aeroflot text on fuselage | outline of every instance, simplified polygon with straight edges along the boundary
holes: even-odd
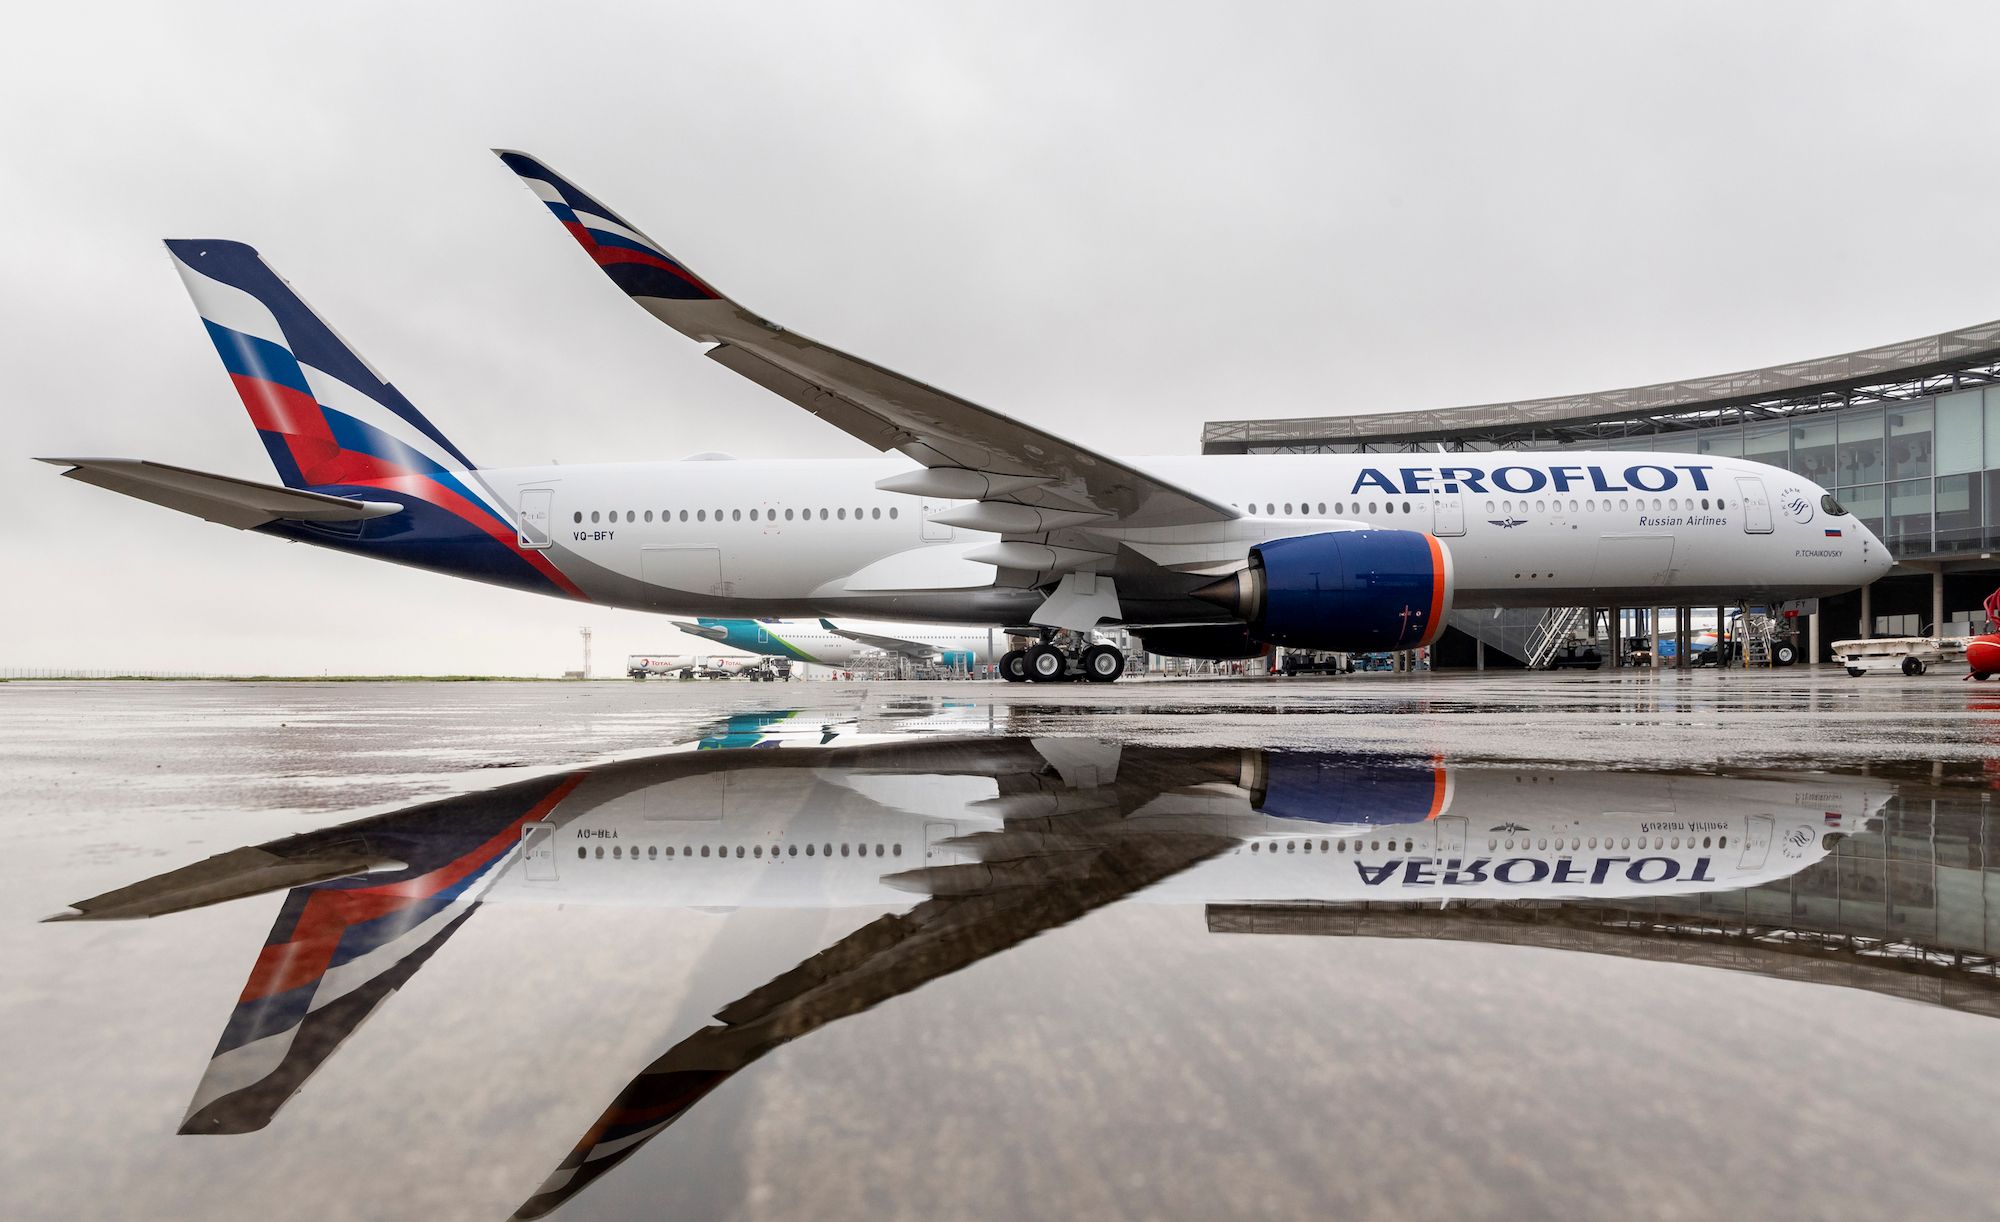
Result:
[[[1398,467],[1391,472],[1371,467],[1360,469],[1349,495],[1369,489],[1392,495],[1454,494],[1458,492],[1528,494],[1548,489],[1558,492],[1587,490],[1596,493],[1634,492],[1659,493],[1678,489],[1685,477],[1695,491],[1710,491],[1708,473],[1716,469],[1710,464],[1661,464],[1639,463],[1614,473],[1601,465],[1503,466],[1487,471],[1468,466]]]
[[[1566,855],[1552,860],[1539,857],[1477,858],[1468,862],[1453,857],[1442,865],[1430,858],[1392,858],[1374,866],[1358,860],[1353,863],[1364,885],[1379,886],[1400,875],[1400,886],[1469,886],[1482,884],[1523,885],[1537,883],[1605,885],[1616,865],[1624,864],[1619,881],[1645,885],[1672,882],[1687,884],[1716,882],[1709,872],[1712,859],[1705,856],[1695,860],[1691,871],[1682,875],[1683,862],[1669,856],[1601,857],[1578,862]]]

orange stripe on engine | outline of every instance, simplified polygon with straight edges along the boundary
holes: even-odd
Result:
[[[1427,533],[1424,537],[1431,553],[1433,571],[1432,590],[1425,633],[1419,642],[1419,647],[1427,647],[1434,643],[1444,629],[1446,581],[1446,561],[1441,542],[1434,536]]]
[[[1423,817],[1426,824],[1444,813],[1444,806],[1452,797],[1452,777],[1444,768],[1444,756],[1431,756],[1430,761],[1430,813]]]

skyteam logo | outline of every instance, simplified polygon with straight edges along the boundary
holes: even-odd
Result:
[[[1801,524],[1809,523],[1814,518],[1814,506],[1811,498],[1795,487],[1788,487],[1779,494],[1780,505],[1793,520]]]

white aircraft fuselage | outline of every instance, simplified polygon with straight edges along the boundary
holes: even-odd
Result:
[[[1164,457],[1120,460],[1241,511],[1239,522],[1150,530],[1147,546],[1227,549],[1230,535],[1246,542],[1366,528],[1431,533],[1449,552],[1455,575],[1454,607],[1693,603],[1788,600],[1843,592],[1881,576],[1893,561],[1879,540],[1852,515],[1826,513],[1827,490],[1787,471],[1746,460],[1664,453],[1567,451],[1454,454]],[[713,615],[905,615],[936,623],[1025,624],[1044,596],[1034,585],[1000,585],[995,567],[964,558],[995,535],[930,523],[929,516],[960,504],[876,490],[876,481],[911,469],[902,459],[873,460],[698,461],[480,470],[470,474],[516,522],[528,502],[547,503],[546,543],[524,528],[521,544],[540,553],[591,601],[635,610]],[[1123,598],[1130,623],[1218,621],[1217,608],[1186,597],[1204,576],[1177,582],[1133,580]],[[1052,544],[1081,543],[1084,531],[1056,531]],[[268,528],[295,534],[308,523]]]
[[[1826,855],[1828,834],[1858,830],[1879,810],[1887,791],[1846,779],[1821,783],[1697,776],[1438,768],[1430,814],[1405,808],[1397,822],[1340,822],[1338,809],[1287,815],[1258,809],[1252,790],[1219,780],[1160,795],[1119,817],[1121,834],[1214,834],[1235,846],[1138,894],[1140,901],[1179,904],[1314,901],[1626,898],[1743,889],[1788,876]],[[588,778],[547,817],[546,834],[502,870],[484,896],[488,901],[736,908],[907,908],[931,893],[949,893],[960,873],[981,889],[999,883],[963,845],[1022,816],[1087,813],[1093,806],[1089,789],[1003,798],[992,777],[849,775],[787,769],[711,776],[633,790],[621,777]]]

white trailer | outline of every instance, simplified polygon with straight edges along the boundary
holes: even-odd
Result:
[[[1835,642],[1832,647],[1835,658],[1845,666],[1850,676],[1858,677],[1872,673],[1897,672],[1910,676],[1921,675],[1933,666],[1965,662],[1966,637],[1885,637]]]

